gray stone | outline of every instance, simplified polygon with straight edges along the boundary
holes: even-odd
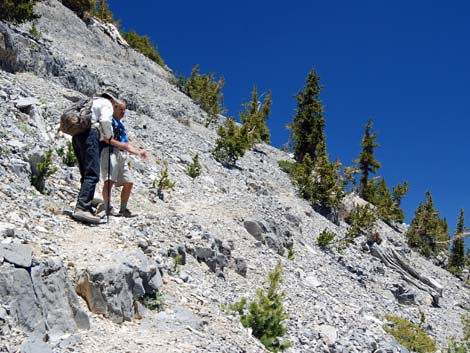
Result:
[[[311,273],[312,274],[308,274],[305,279],[305,284],[310,287],[312,288],[316,288],[320,286],[321,286],[321,282],[320,282],[315,274]]]
[[[10,244],[0,244],[0,257],[4,257],[5,261],[20,267],[28,268],[31,267],[32,261],[32,250],[29,245],[12,243]]]
[[[25,269],[15,268],[3,265],[0,269],[0,303],[9,307],[10,315],[16,323],[28,331],[43,334],[46,330],[40,307],[35,294],[29,273]]]
[[[48,333],[52,341],[55,341],[65,334],[76,332],[78,328],[83,329],[90,329],[90,323],[85,312],[81,309],[78,298],[67,272],[60,259],[53,259],[32,268],[31,272],[31,276],[35,292],[48,329]]]
[[[236,273],[240,274],[241,276],[246,277],[247,273],[247,264],[245,259],[239,258],[235,258],[235,269]]]
[[[125,254],[120,253],[115,255],[116,262],[108,266],[97,268],[95,267],[83,270],[78,275],[78,279],[76,289],[78,294],[84,298],[90,310],[95,313],[100,314],[110,318],[113,322],[120,323],[124,321],[132,321],[135,317],[135,313],[134,302],[146,294],[153,294],[162,284],[161,276],[156,266],[150,266],[151,261],[140,250],[133,253]]]
[[[30,164],[29,163],[19,159],[12,158],[9,166],[10,168],[15,174],[16,175],[21,178],[29,179],[29,178],[31,174]]]
[[[335,327],[328,325],[320,325],[318,328],[319,335],[322,340],[328,345],[332,345],[336,342],[337,338],[337,331]]]
[[[264,241],[264,239],[263,234],[267,231],[265,227],[260,223],[255,221],[245,221],[244,224],[245,229],[257,240],[260,241]]]
[[[40,104],[38,103],[40,102],[36,99],[38,98],[30,97],[26,97],[28,98],[21,98],[15,101],[15,105],[19,110],[23,111],[31,107],[32,106]]]
[[[5,223],[0,223],[0,236],[9,237],[13,237],[15,234],[15,226],[11,224]]]
[[[29,338],[22,344],[20,352],[23,353],[53,353],[53,351],[49,344],[43,341],[44,340],[39,337],[35,336]]]

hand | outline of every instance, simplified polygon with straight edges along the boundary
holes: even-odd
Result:
[[[139,157],[143,159],[147,159],[148,158],[148,154],[147,151],[143,150],[142,149],[139,153]]]

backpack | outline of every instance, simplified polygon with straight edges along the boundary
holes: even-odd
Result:
[[[91,98],[80,99],[80,100],[69,107],[65,109],[60,119],[60,126],[59,130],[64,133],[73,136],[77,135],[86,131],[91,128],[92,109],[93,99]]]

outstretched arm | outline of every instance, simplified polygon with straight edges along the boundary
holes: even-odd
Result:
[[[138,156],[143,159],[147,159],[148,155],[147,151],[138,149],[134,147],[128,143],[119,142],[113,138],[110,143],[111,145],[128,152]]]

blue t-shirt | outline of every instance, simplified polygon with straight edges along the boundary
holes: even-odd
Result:
[[[125,127],[124,126],[121,121],[117,120],[114,116],[112,122],[113,129],[114,139],[120,142],[127,143],[129,142]]]

